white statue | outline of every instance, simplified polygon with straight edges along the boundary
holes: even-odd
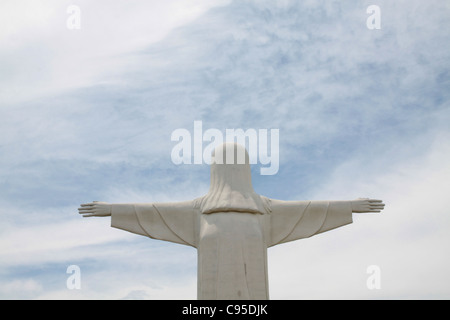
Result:
[[[381,200],[363,199],[348,201],[285,201],[270,199],[255,193],[252,186],[248,154],[244,147],[234,143],[225,143],[214,150],[211,163],[211,183],[209,191],[205,196],[190,201],[169,203],[119,204],[110,204],[102,202],[95,202],[81,205],[78,212],[85,217],[100,216],[111,216],[111,226],[155,239],[163,240],[196,247],[198,254],[198,299],[268,299],[267,248],[279,244],[308,237],[352,223],[352,212],[379,212],[385,207]]]

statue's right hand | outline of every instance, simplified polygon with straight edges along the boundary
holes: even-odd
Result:
[[[112,205],[105,202],[93,201],[92,203],[83,204],[82,203],[79,209],[79,214],[82,214],[84,218],[85,217],[94,217],[92,216],[98,217],[111,216],[111,209]]]
[[[383,210],[385,205],[381,200],[365,198],[358,198],[358,199],[351,201],[352,207],[352,212],[361,213],[374,213],[372,212],[378,213],[382,210]]]

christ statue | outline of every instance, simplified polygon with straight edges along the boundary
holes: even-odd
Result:
[[[381,200],[363,198],[347,201],[285,201],[267,198],[256,193],[253,188],[248,154],[244,147],[235,143],[224,143],[213,150],[210,167],[211,173],[210,189],[207,194],[193,200],[180,202],[111,204],[103,202],[94,202],[80,205],[79,213],[86,217],[98,217],[111,216],[111,226],[117,228],[154,239],[169,241],[180,244],[191,246],[197,249],[198,261],[198,274],[197,299],[218,300],[233,299],[255,299],[260,300],[269,298],[267,260],[267,249],[272,246],[309,237],[352,223],[352,213],[379,212],[385,207]]]

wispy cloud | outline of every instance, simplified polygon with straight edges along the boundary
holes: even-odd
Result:
[[[448,4],[437,1],[378,1],[382,11],[382,30],[368,30],[366,24],[368,0],[348,3],[333,1],[225,1],[167,2],[78,1],[82,14],[81,30],[71,31],[66,28],[68,2],[3,1],[1,5],[0,52],[0,138],[1,270],[1,297],[52,298],[117,298],[195,297],[195,252],[191,249],[154,241],[109,228],[109,220],[82,219],[76,215],[77,204],[94,200],[117,202],[173,201],[190,199],[206,193],[209,181],[208,166],[175,166],[170,159],[172,131],[179,128],[193,129],[193,120],[202,120],[205,128],[276,128],[280,129],[280,170],[276,176],[253,176],[255,189],[266,196],[283,199],[321,199],[365,196],[382,198],[388,205],[382,216],[360,216],[353,226],[303,242],[272,248],[270,254],[272,298],[340,297],[342,280],[349,284],[345,297],[374,297],[364,286],[366,264],[380,263],[386,283],[376,297],[428,297],[436,287],[436,297],[448,297],[448,292],[437,280],[449,262],[437,254],[447,238],[443,231],[448,224],[442,199],[448,173],[449,151],[444,147],[449,133],[450,70]],[[66,266],[81,265],[84,288],[78,292],[65,289]],[[406,280],[422,274],[425,269],[435,271],[428,286]],[[425,267],[414,265],[414,250],[406,247],[411,240],[424,260],[432,252]],[[293,250],[300,253],[288,266],[276,263],[291,259]],[[298,282],[298,290],[286,283],[294,274]],[[412,263],[406,274],[397,281],[395,276]],[[395,260],[398,250],[403,250],[402,262]],[[132,267],[133,276],[122,271]],[[423,215],[432,200],[430,213]],[[189,260],[188,272],[181,272]],[[302,284],[316,289],[302,290]],[[433,222],[425,222],[431,214]]]

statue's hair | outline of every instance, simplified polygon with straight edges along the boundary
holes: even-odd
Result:
[[[212,154],[211,163],[211,182],[209,191],[204,197],[197,199],[202,213],[209,214],[209,213],[230,211],[237,212],[259,213],[263,214],[269,211],[268,204],[264,202],[261,196],[254,191],[251,180],[251,173],[249,161],[249,155],[244,147],[236,143],[225,143],[215,148]]]

